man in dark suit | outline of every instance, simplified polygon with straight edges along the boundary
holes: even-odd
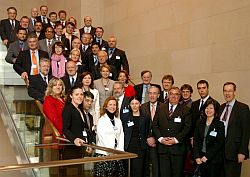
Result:
[[[60,41],[64,44],[65,48],[65,52],[68,52],[70,49],[70,44],[69,39],[66,38],[65,34],[62,34],[63,30],[63,27],[61,23],[56,23],[54,31],[55,31],[54,39],[57,39],[55,40]]]
[[[81,44],[82,42],[80,49],[81,53],[81,57],[82,63],[83,64],[87,66],[89,66],[88,59],[90,56],[92,51],[91,46],[91,42],[92,38],[91,34],[87,33],[83,33],[81,37]]]
[[[151,175],[155,177],[159,177],[160,173],[159,171],[159,167],[157,149],[157,142],[152,128],[154,123],[157,118],[155,118],[161,116],[166,117],[167,113],[166,105],[158,101],[158,98],[160,94],[160,89],[156,86],[150,86],[147,93],[149,98],[149,102],[142,104],[141,109],[141,113],[144,117],[148,119],[150,123],[148,132],[149,132],[147,139],[147,143],[149,147],[146,163],[147,168],[148,170],[150,166],[150,162],[152,164]],[[147,177],[151,176],[150,174],[150,170],[149,170],[145,173]]]
[[[88,143],[94,143],[94,144],[96,143],[95,132],[95,128],[93,122],[93,117],[89,112],[92,106],[94,98],[94,95],[89,91],[85,91],[83,94],[84,98],[83,99],[83,111],[84,115],[83,113],[84,120],[88,127],[87,133],[88,137]]]
[[[53,76],[49,75],[50,67],[50,60],[45,58],[41,58],[39,63],[39,67],[40,71],[38,75],[34,75],[30,76],[29,81],[28,91],[28,95],[36,100],[42,101],[40,102],[43,103],[44,99],[45,92],[49,81],[52,77]]]
[[[57,41],[54,38],[54,29],[50,26],[48,26],[45,31],[45,39],[40,40],[39,43],[39,49],[45,51],[49,53],[49,57],[51,57],[52,53],[52,48],[53,44]]]
[[[40,40],[45,39],[45,31],[44,33],[42,22],[38,21],[37,21],[36,20],[34,28],[34,32],[37,36],[39,41]]]
[[[214,99],[210,96],[209,95],[209,85],[207,81],[205,80],[200,80],[197,84],[197,89],[199,94],[201,98],[193,102],[191,107],[192,119],[192,126],[190,134],[191,134],[191,137],[193,137],[194,130],[197,120],[201,119],[203,117],[204,111],[204,106],[207,100],[212,99]],[[219,104],[217,101],[217,106],[219,106]]]
[[[174,83],[174,79],[172,75],[164,75],[162,79],[162,83],[163,91],[162,90],[159,98],[159,101],[163,103],[168,104],[168,93],[169,91],[172,87]]]
[[[28,49],[28,45],[26,41],[26,30],[23,28],[19,28],[17,31],[17,36],[18,40],[10,44],[9,48],[8,49],[7,55],[6,55],[5,59],[8,63],[13,64],[15,63],[18,55],[20,51],[26,50]]]
[[[37,17],[36,20],[42,22],[43,25],[45,25],[49,23],[50,21],[48,17],[47,18],[48,10],[48,6],[44,5],[43,5],[41,6],[40,7],[40,16]]]
[[[17,19],[16,21],[17,11],[15,7],[9,7],[8,9],[7,7],[8,19],[5,19],[1,20],[0,28],[0,32],[1,38],[3,42],[7,47],[8,49],[9,44],[17,40],[16,34],[17,30],[19,27],[19,22]]]
[[[65,10],[60,10],[58,13],[59,20],[56,22],[61,24],[64,29],[66,25],[66,20],[67,14]]]
[[[45,25],[45,30],[46,28],[46,27],[51,26],[54,30],[55,28],[55,26],[57,22],[57,13],[55,12],[50,12],[49,14],[50,22]]]
[[[241,167],[243,161],[249,158],[249,151],[248,147],[249,143],[249,136],[250,114],[248,105],[240,102],[235,99],[236,88],[236,84],[232,82],[226,82],[223,86],[223,93],[226,103],[222,104],[219,111],[220,119],[225,125],[225,150],[224,169],[225,177],[241,177]]]
[[[108,40],[108,54],[109,58],[108,60],[108,64],[113,65],[116,67],[118,73],[121,69],[126,70],[129,74],[129,66],[128,61],[126,56],[125,51],[121,50],[117,48],[116,49],[117,41],[117,40],[115,36],[110,36]]]
[[[115,83],[114,81],[113,88],[113,94],[116,99],[117,99],[119,108],[119,114],[120,112],[119,117],[122,121],[123,120],[127,113],[128,115],[129,111],[129,97],[126,97],[124,94],[124,86],[121,82],[117,81]]]
[[[75,62],[73,61],[68,61],[66,64],[66,72],[65,76],[61,78],[63,80],[65,87],[65,93],[66,93],[75,85],[80,82],[80,77],[78,73],[77,72],[78,67],[77,66]]]
[[[39,72],[39,62],[40,58],[49,58],[49,57],[48,53],[38,49],[38,40],[36,34],[30,34],[27,39],[29,48],[30,49],[26,50],[20,52],[14,65],[13,66],[14,70],[18,73],[25,82],[28,87],[29,84],[29,76],[32,75],[37,75]]]
[[[102,36],[103,38],[104,29],[101,27],[96,27],[95,33],[95,37],[93,41],[94,42],[99,43],[100,47],[100,50],[106,50],[107,52],[108,46],[108,42],[103,39]]]
[[[152,75],[151,71],[147,70],[145,70],[141,72],[141,76],[142,80],[143,83],[136,85],[134,87],[136,94],[136,95],[138,99],[141,103],[142,104],[146,102],[148,102],[148,96],[147,91],[148,93],[148,88],[151,86],[155,86],[159,88],[160,91],[161,89],[160,85],[154,84],[151,83]]]
[[[81,37],[83,33],[89,33],[93,36],[91,37],[94,37],[96,28],[92,26],[92,18],[90,16],[86,16],[85,18],[84,16],[84,27],[79,30],[80,31],[80,35]]]
[[[35,27],[35,23],[37,20],[36,19],[38,15],[38,9],[35,7],[34,6],[31,10],[31,17],[29,19],[29,27],[28,28],[30,32],[33,32],[35,30],[34,25]]]
[[[154,121],[153,130],[155,136],[159,143],[158,150],[161,177],[183,177],[184,160],[186,149],[186,144],[187,136],[190,130],[191,126],[191,117],[190,113],[189,108],[179,103],[181,95],[180,89],[177,87],[172,87],[169,91],[169,103],[166,110],[168,111],[167,116],[160,116],[156,118],[156,121]]]
[[[101,77],[100,69],[102,65],[108,65],[107,62],[108,57],[106,51],[98,51],[97,55],[98,61],[97,65],[91,65],[90,63],[89,67],[89,71],[92,73],[94,80],[100,79]],[[117,74],[116,68],[112,65],[109,65],[110,69],[111,69],[109,78],[113,79],[111,80],[116,80]]]

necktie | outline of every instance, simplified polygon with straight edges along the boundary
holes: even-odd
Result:
[[[168,96],[167,91],[164,98],[164,103],[167,103],[168,99]]]
[[[169,113],[169,117],[171,117],[173,113],[173,105],[171,105],[170,108]]]
[[[32,51],[32,63],[33,67],[32,65],[33,73],[33,75],[37,75],[38,73],[37,60],[35,55],[35,51]]]
[[[85,46],[84,44],[82,50],[83,48],[83,52],[85,52],[86,51]]]
[[[75,82],[74,77],[72,77],[71,82],[71,87],[73,87]]]
[[[45,24],[46,23],[46,19],[43,15],[43,23]]]
[[[148,102],[149,100],[148,91],[149,85],[146,85],[145,88],[146,89],[145,92],[144,99],[144,103]]]
[[[14,20],[11,20],[11,25],[13,31],[15,28]]]
[[[94,64],[97,65],[98,64],[98,60],[96,54],[94,57]]]
[[[88,114],[89,113],[84,114],[86,115],[87,122],[89,129],[90,131],[91,129],[90,124],[90,120]]]
[[[21,42],[20,41],[19,46],[20,51],[23,51],[23,42]]]
[[[57,40],[60,41],[61,41],[60,37],[58,36],[57,35]]]
[[[51,40],[48,40],[48,49],[50,55],[52,51],[52,49]]]
[[[155,104],[152,104],[151,115],[151,117],[152,121],[155,115],[156,109],[155,108]]]
[[[44,76],[44,80],[47,86],[47,78],[48,77]]]
[[[33,23],[33,27],[35,24],[36,20],[34,19],[32,21]]]
[[[113,49],[109,49],[109,60],[111,58],[113,53]]]
[[[199,109],[200,112],[202,110],[204,103],[203,99],[202,101]]]
[[[226,105],[226,110],[222,118],[222,121],[226,121],[228,116],[229,110],[229,108],[228,110],[229,105]]]

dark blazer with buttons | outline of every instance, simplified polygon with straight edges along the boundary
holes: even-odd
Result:
[[[199,99],[195,101],[194,101],[191,106],[192,120],[192,127],[190,132],[190,136],[193,137],[194,133],[194,130],[198,119],[199,120],[202,116],[203,118],[204,110],[205,112],[205,107],[203,106],[203,107],[200,112],[199,108],[200,104],[200,99]],[[203,104],[204,106],[208,100],[213,99],[210,95],[209,97],[205,103]],[[221,105],[215,100],[217,103],[216,102],[217,106],[218,107]]]
[[[125,111],[127,109],[128,112],[129,108],[129,97],[124,96],[120,110],[119,109],[120,114],[120,118],[121,120],[129,113]]]
[[[30,50],[25,50],[20,52],[14,65],[13,66],[14,70],[20,75],[24,72],[27,72],[28,75],[30,75],[32,62],[31,61],[31,57]],[[38,50],[39,59],[44,57],[45,58],[49,59],[49,56],[47,52],[40,50]]]
[[[208,159],[210,163],[221,163],[223,162],[225,135],[225,130],[224,125],[218,118],[214,118],[210,125],[206,136],[206,140],[205,142],[206,146],[206,150],[205,157]],[[199,119],[197,122],[195,130],[194,139],[194,158],[201,158],[205,155],[202,151],[203,144],[204,138],[204,134],[206,123],[206,119]],[[213,131],[217,133],[217,135],[211,135]]]
[[[47,88],[47,84],[44,80],[40,74],[37,75],[33,75],[29,77],[29,78],[28,95],[36,100],[38,100],[42,102],[43,104],[46,88]],[[48,81],[53,77],[50,75],[48,75]]]
[[[12,27],[9,19],[3,19],[2,21],[1,19],[0,28],[0,33],[2,41],[6,39],[8,39],[8,46],[11,42],[15,42],[13,41],[17,40],[17,35],[16,37],[17,29],[18,29],[20,25],[18,20],[15,20],[15,27],[13,31],[12,28]]]
[[[129,66],[128,61],[126,56],[125,51],[121,50],[117,48],[115,48],[114,53],[113,51],[112,57],[107,60],[108,64],[112,65],[116,67],[118,73],[123,67],[123,70],[126,70],[129,74]]]
[[[135,92],[137,97],[140,102],[142,101],[143,86],[142,82],[141,84],[136,85],[134,86]],[[161,91],[161,86],[157,84],[150,84],[151,86],[155,86],[159,88]]]
[[[141,147],[143,149],[147,149],[147,141],[148,133],[149,127],[148,129],[149,123],[149,119],[145,117],[142,114],[138,117],[139,121],[139,135]],[[122,120],[124,135],[124,150],[126,151],[128,149],[130,142],[132,134],[133,128],[133,126],[129,126],[128,123],[133,121],[133,116],[131,112],[130,112],[124,116]]]
[[[236,100],[233,107],[230,115],[227,129],[227,133],[225,141],[225,158],[228,160],[237,161],[238,159],[238,153],[243,154],[245,155],[245,159],[249,158],[249,151],[248,147],[249,141],[249,133],[250,127],[249,129],[250,121],[250,114],[248,105],[247,105]],[[226,105],[226,103],[222,104],[220,108],[219,115],[221,115]]]
[[[84,111],[82,111],[83,113],[84,120],[87,127],[86,130],[88,137],[88,142],[91,143],[96,143],[96,137],[95,130],[93,130],[93,125],[94,127],[93,120],[93,116],[89,113],[87,113],[89,118],[90,123],[90,127],[88,126],[87,119],[86,115]]]
[[[72,103],[66,103],[66,104],[62,112],[63,122],[63,134],[65,135],[67,139],[69,139],[71,143],[74,143],[74,141],[76,138],[80,138],[84,140],[84,141],[88,140],[83,135],[83,131],[85,130],[87,134],[86,128],[87,130],[88,128],[87,123],[84,122],[79,111],[77,109]]]
[[[167,115],[167,109],[166,105],[160,102],[157,102],[156,112],[154,117],[153,120],[151,119],[150,102],[145,102],[147,103],[142,104],[141,108],[141,112],[142,116],[143,116],[149,120],[148,133],[148,137],[152,137],[153,136],[155,137],[153,130],[153,125],[158,118],[156,117],[166,117]]]
[[[14,64],[14,60],[18,58],[17,57],[20,51],[19,41],[14,41],[16,42],[11,43],[9,46],[6,57],[5,58],[6,61],[11,64]],[[24,41],[23,46],[23,50],[25,50],[29,49],[28,45],[26,41]]]
[[[168,114],[169,106],[170,105],[163,104],[167,107],[164,115],[162,116],[157,116],[155,121],[154,122],[153,127],[153,131],[155,135],[157,140],[161,137],[174,137],[180,142],[171,146],[167,146],[160,143],[159,142],[158,151],[160,153],[167,153],[179,155],[183,155],[186,151],[186,144],[187,136],[190,130],[191,126],[191,116],[189,108],[183,105],[179,104],[178,104],[173,113],[171,117],[169,117],[169,112]],[[176,122],[176,118],[180,118],[180,122]]]
[[[71,82],[70,78],[68,74],[64,74],[66,75],[61,78],[64,83],[65,87],[65,92],[67,95],[67,93],[71,88]],[[77,77],[75,83],[74,81],[74,85],[78,84],[80,81],[80,77],[79,73],[77,73]]]

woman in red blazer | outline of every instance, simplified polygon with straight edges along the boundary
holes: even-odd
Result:
[[[45,93],[45,97],[43,106],[43,110],[47,118],[52,122],[62,136],[62,111],[64,107],[65,101],[64,99],[65,95],[65,87],[63,82],[61,79],[53,77],[49,82]]]

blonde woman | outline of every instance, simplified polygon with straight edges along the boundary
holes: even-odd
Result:
[[[49,81],[48,86],[45,93],[45,97],[43,106],[43,110],[47,118],[52,122],[62,136],[62,111],[64,107],[65,102],[64,97],[65,99],[65,87],[63,82],[61,79],[54,77]]]

